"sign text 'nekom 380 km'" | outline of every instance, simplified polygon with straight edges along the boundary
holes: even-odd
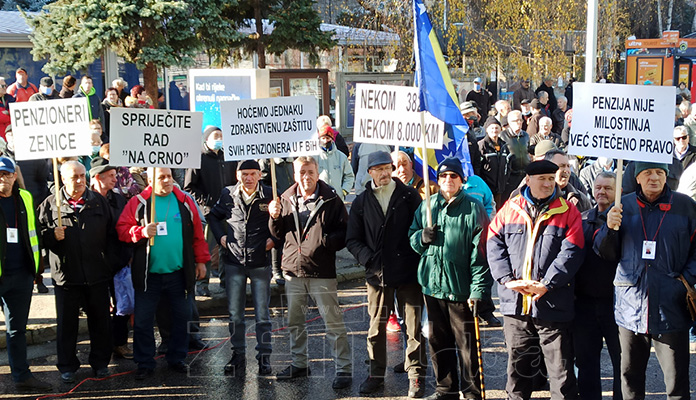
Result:
[[[353,140],[357,142],[413,147],[422,147],[424,142],[421,133],[421,119],[419,111],[419,97],[418,88],[413,87],[367,84],[356,84],[355,122],[353,134]],[[426,112],[424,122],[425,130],[426,148],[441,149],[443,145],[444,123]]]
[[[113,107],[111,111],[110,126],[110,164],[117,165],[152,167],[185,168],[200,168],[202,139],[202,113],[198,112],[127,108],[119,108]]]
[[[569,154],[665,163],[671,163],[673,151],[673,134],[675,107],[676,87],[614,84],[586,83],[575,82],[573,86],[573,116],[571,130],[569,137]]]
[[[225,161],[229,161],[253,159],[263,159],[279,157],[292,157],[319,154],[319,148],[315,126],[318,112],[317,99],[313,96],[292,96],[250,100],[241,100],[220,102]]]
[[[28,102],[10,103],[10,113],[15,144],[16,160],[24,160],[91,155],[91,134],[89,124],[89,116],[88,103],[85,98],[73,98],[56,100]]]

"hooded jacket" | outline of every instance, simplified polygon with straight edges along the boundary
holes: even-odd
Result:
[[[209,213],[211,208],[216,204],[224,188],[228,186],[234,186],[237,182],[236,173],[237,161],[224,161],[224,152],[221,150],[216,153],[203,144],[202,148],[201,163],[201,169],[187,169],[184,182],[184,190],[192,195],[203,210],[205,215]]]
[[[101,106],[101,101],[96,93],[96,90],[93,86],[88,93],[85,93],[81,87],[73,97],[76,98],[84,97],[88,98],[90,119],[99,119],[101,123],[102,127],[102,131],[105,131],[104,126],[104,117],[103,110]],[[108,144],[108,137],[107,140],[103,142]]]
[[[303,278],[313,278],[332,279],[336,278],[336,271],[335,264],[336,252],[345,247],[346,228],[348,216],[344,204],[333,189],[321,180],[317,180],[317,199],[314,207],[304,228],[299,228],[299,217],[296,200],[296,194],[298,190],[298,183],[294,184],[280,196],[282,208],[279,218],[269,220],[270,233],[277,239],[284,239],[285,243],[283,248],[282,267],[283,271],[291,276]]]
[[[487,213],[481,203],[461,190],[449,203],[441,194],[437,193],[421,204],[415,214],[413,222],[409,230],[409,238],[411,246],[421,256],[418,269],[418,280],[424,294],[434,298],[457,302],[466,302],[469,298],[476,299],[486,298],[490,293],[492,281],[485,255],[485,234],[488,223]],[[427,223],[425,202],[430,200],[433,225],[438,225],[437,240],[428,246],[422,243],[422,232]]]
[[[574,277],[583,260],[584,239],[580,212],[574,206],[559,195],[560,190],[557,185],[554,194],[542,205],[536,208],[526,196],[519,194],[505,203],[491,223],[488,232],[487,253],[492,275],[499,284],[500,310],[503,315],[514,316],[528,315],[542,320],[556,322],[570,322],[574,316]],[[507,282],[520,279],[535,280],[546,286],[549,291],[537,301],[533,301],[531,295],[523,295],[504,286]],[[526,193],[528,187],[524,186],[520,193]]]
[[[143,234],[143,230],[150,218],[152,188],[148,186],[145,190],[128,201],[116,225],[116,230],[121,241],[134,244],[134,253],[132,265],[132,278],[134,288],[139,291],[147,291],[147,277],[149,270],[149,241]],[[194,202],[186,194],[175,186],[172,192],[176,197],[182,223],[183,249],[172,249],[172,251],[182,251],[184,263],[183,268],[186,281],[186,287],[188,291],[193,290],[196,281],[195,272],[195,264],[211,261],[207,243],[204,238],[202,224]]]
[[[692,286],[696,283],[696,204],[688,196],[672,191],[666,184],[664,191],[656,201],[649,203],[640,190],[622,197],[623,213],[621,225],[618,231],[610,230],[606,224],[601,227],[594,240],[595,251],[604,259],[618,264],[614,281],[615,317],[618,325],[634,332],[645,334],[657,334],[688,330],[692,323],[686,307],[686,289],[678,277],[681,273]],[[654,259],[643,259],[643,244],[645,240],[656,241]]]
[[[351,207],[346,237],[346,247],[366,269],[366,281],[373,286],[384,286],[395,287],[407,284],[417,283],[417,270],[420,257],[410,246],[408,232],[416,210],[420,206],[421,198],[416,190],[403,184],[400,180],[393,178],[396,185],[388,204],[386,215],[382,212],[382,208],[374,193],[372,184],[367,184],[364,192],[355,199]]]

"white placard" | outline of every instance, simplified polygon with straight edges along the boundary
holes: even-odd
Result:
[[[423,144],[421,133],[421,119],[419,110],[419,95],[418,88],[414,87],[368,84],[358,83],[356,87],[355,120],[353,135],[353,141],[358,142],[422,148]],[[442,150],[444,130],[444,123],[425,111],[426,148]]]
[[[673,136],[676,87],[615,84],[585,83],[575,82],[573,86],[573,115],[571,131],[569,138],[569,153],[576,155],[604,157],[631,160],[665,163],[671,163],[673,155]]]
[[[10,103],[10,111],[15,147],[16,160],[26,160],[90,155],[92,153],[89,109],[87,98],[72,98],[40,101]]]
[[[318,115],[317,99],[313,96],[293,96],[251,100],[244,100],[220,102],[225,160],[229,161],[255,159],[265,159],[279,157],[293,157],[318,154],[320,150],[316,130],[316,119]]]
[[[112,107],[110,121],[110,161],[111,165],[128,166],[178,168],[200,168],[202,139],[202,113],[198,112]]]

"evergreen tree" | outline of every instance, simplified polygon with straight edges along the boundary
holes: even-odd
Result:
[[[176,1],[154,0],[59,0],[45,7],[41,13],[32,16],[23,14],[33,31],[30,37],[33,44],[32,54],[36,60],[46,58],[48,62],[43,69],[46,73],[57,74],[84,69],[102,55],[105,49],[109,47],[128,62],[135,63],[143,72],[145,88],[153,103],[157,105],[157,71],[159,67],[192,65],[196,56],[206,49],[212,57],[227,57],[231,43],[239,40],[240,35],[233,24],[222,16],[220,10],[235,8],[237,0],[180,0]]]

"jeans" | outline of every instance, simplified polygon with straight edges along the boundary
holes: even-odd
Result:
[[[7,349],[12,378],[14,382],[22,382],[32,377],[27,360],[26,327],[30,308],[33,286],[34,276],[25,270],[3,274],[0,286],[0,296],[5,317]]]
[[[238,354],[246,354],[246,329],[245,318],[246,286],[247,278],[250,278],[255,318],[255,327],[257,342],[256,350],[258,354],[257,359],[262,355],[271,353],[271,326],[269,306],[270,296],[271,266],[248,268],[240,265],[224,263],[227,301],[229,315],[229,327],[232,350]]]
[[[183,362],[186,357],[188,348],[188,324],[191,318],[190,296],[195,294],[186,290],[186,281],[183,269],[171,273],[163,274],[148,273],[146,291],[135,289],[134,340],[134,360],[140,368],[154,369],[156,365],[154,358],[155,353],[154,322],[156,311],[161,298],[166,299],[171,317],[171,332],[166,359],[169,364]]]

